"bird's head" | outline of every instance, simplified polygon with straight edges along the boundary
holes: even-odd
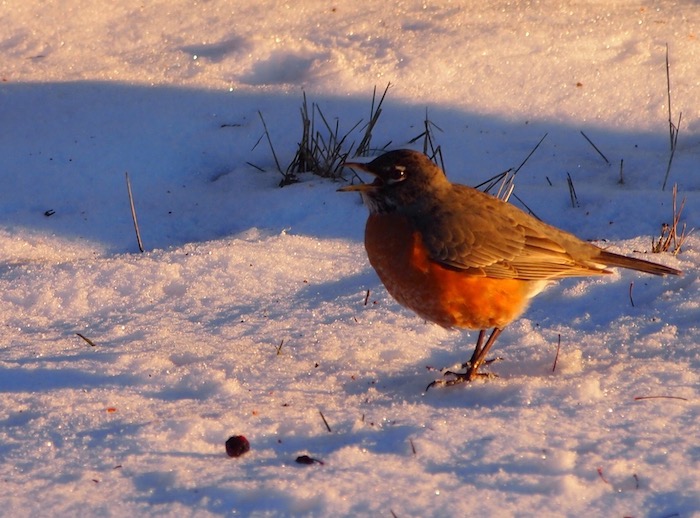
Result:
[[[425,154],[410,150],[398,150],[388,152],[367,163],[347,162],[343,166],[369,173],[374,176],[374,182],[351,185],[337,189],[341,192],[360,192],[364,202],[372,213],[379,213],[390,212],[409,208],[422,200],[429,194],[450,185],[442,170],[429,159]]]

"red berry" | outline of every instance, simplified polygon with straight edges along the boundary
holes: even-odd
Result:
[[[225,444],[227,454],[231,457],[238,457],[244,454],[250,450],[250,445],[248,440],[242,435],[229,437]]]

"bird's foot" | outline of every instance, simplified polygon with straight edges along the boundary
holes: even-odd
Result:
[[[499,356],[489,359],[485,360],[482,364],[483,365],[490,365],[490,364],[498,361],[502,361],[504,358]],[[471,362],[466,362],[461,364],[461,368],[464,369],[469,370],[471,366]]]
[[[478,368],[472,368],[471,364],[468,362],[461,366],[466,369],[466,372],[456,372],[448,370],[443,373],[445,377],[451,377],[451,379],[440,379],[432,381],[425,389],[426,393],[431,388],[438,386],[443,386],[447,387],[464,383],[470,382],[478,378],[494,379],[498,377],[498,375],[494,373],[488,373],[478,372]],[[484,361],[482,365],[488,365],[496,361],[502,360],[501,356]]]

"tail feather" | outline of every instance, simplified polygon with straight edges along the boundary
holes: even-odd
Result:
[[[602,250],[598,259],[602,262],[609,266],[625,268],[660,276],[669,275],[681,275],[682,271],[663,265],[641,259],[629,257]]]

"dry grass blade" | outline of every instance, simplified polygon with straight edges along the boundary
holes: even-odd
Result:
[[[512,174],[514,168],[510,168],[503,172],[499,173],[484,181],[478,184],[473,187],[477,189],[481,189],[487,193],[497,185],[505,182],[507,177]]]
[[[495,185],[500,184],[498,194],[502,193],[506,184],[511,185],[506,192],[507,196],[502,201],[509,201],[510,195],[514,198],[527,210],[529,214],[538,219],[540,219],[528,205],[518,196],[514,192],[513,178],[515,173],[512,168],[511,168],[475,186],[476,189],[481,188],[485,185],[487,186],[481,190],[488,193]]]
[[[595,150],[603,159],[606,163],[606,164],[611,165],[611,164],[607,158],[601,151],[592,141],[583,131],[580,131],[581,134]]]
[[[82,334],[80,333],[76,333],[76,335],[86,342],[86,343],[92,347],[96,347],[96,344],[91,340]]]
[[[666,223],[662,224],[661,236],[656,241],[652,241],[652,253],[670,252],[674,255],[678,255],[681,251],[683,245],[694,229],[687,230],[685,222],[682,226],[679,234],[679,227],[681,215],[685,205],[686,197],[681,200],[680,206],[677,205],[677,184],[674,184],[672,195],[672,204],[673,216],[671,225]]]
[[[555,371],[557,365],[561,347],[561,334],[558,334],[558,339],[556,352],[552,368],[552,372],[556,372]]]
[[[315,133],[313,144],[313,150],[317,163],[317,170],[310,170],[319,176],[335,178],[339,177],[342,165],[346,160],[355,144],[350,144],[344,152],[344,146],[349,135],[360,125],[361,121],[359,121],[344,135],[340,138],[339,121],[336,120],[335,126],[331,127],[321,110],[316,104],[315,109],[322,121],[326,129],[328,137],[326,141],[321,132]]]
[[[246,161],[246,164],[256,169],[261,172],[265,172],[265,170],[257,165],[252,163],[248,161]]]
[[[514,175],[521,169],[535,152],[537,150],[548,135],[548,133],[545,133],[534,147],[521,163],[515,170]]]
[[[497,185],[500,185],[496,196],[505,201],[509,201],[511,196],[517,200],[533,217],[540,219],[524,201],[514,193],[514,179],[517,174],[540,146],[549,133],[545,133],[516,169],[511,168],[490,178],[482,183],[475,186],[476,189],[483,188],[482,190],[487,193]]]
[[[677,126],[670,122],[672,129],[673,138],[668,161],[666,171],[664,178],[664,181],[662,185],[662,190],[665,190],[670,173],[671,168],[677,145],[677,141],[681,123],[682,117],[682,113],[679,113],[679,117]]]
[[[646,400],[659,399],[672,399],[677,400],[688,401],[688,399],[683,397],[677,396],[673,396],[659,395],[657,396],[638,396],[634,397],[635,402],[636,401]]]
[[[507,174],[497,192],[496,196],[504,201],[508,201],[513,193],[515,186],[514,181],[515,171],[511,174]]]
[[[144,250],[137,218],[130,180],[128,173],[129,172],[125,172],[125,175],[130,207],[133,223],[137,240],[137,244],[140,251],[142,254]]]
[[[408,141],[410,143],[414,143],[422,138],[423,140],[423,153],[430,157],[430,159],[442,168],[443,172],[446,172],[441,147],[440,145],[435,146],[435,140],[433,131],[436,129],[441,132],[443,132],[443,130],[429,119],[428,110],[426,107],[426,115],[424,121],[423,120],[424,131],[417,136]]]
[[[576,192],[574,186],[573,181],[569,173],[567,171],[567,181],[569,189],[571,202],[572,203],[572,207],[575,208],[579,207],[579,204]]]
[[[523,203],[518,197],[513,194],[514,188],[514,179],[517,174],[540,146],[549,133],[545,133],[516,169],[511,168],[488,179],[474,187],[478,189],[483,187],[483,191],[489,193],[497,184],[499,187],[496,196],[504,201],[508,201],[511,195]]]
[[[385,99],[391,83],[388,83],[375,109],[376,93],[376,86],[374,87],[372,101],[370,111],[370,116],[369,121],[365,127],[364,135],[356,149],[354,156],[356,157],[368,155],[371,149],[372,132],[377,123],[382,111],[382,105]],[[386,148],[390,144],[386,144],[382,149]]]
[[[284,177],[292,181],[283,181],[282,186],[297,181],[297,174],[307,172],[326,178],[341,178],[342,167],[355,146],[353,142],[348,144],[349,137],[361,125],[362,119],[353,125],[347,132],[341,135],[339,119],[332,124],[317,104],[312,103],[310,108],[305,92],[300,112],[302,121],[302,135],[294,157],[287,168]],[[388,86],[375,108],[376,88],[375,87],[370,114],[370,122],[366,125],[361,147],[368,149],[372,130],[376,124],[381,113],[381,105],[384,100],[389,86]],[[357,150],[353,156],[360,154]]]
[[[280,182],[280,186],[288,185],[297,181],[293,175],[289,175],[285,173],[282,169],[274,148],[268,129],[261,111],[258,112],[259,117],[263,126],[264,132],[263,136],[265,136],[269,145],[271,151],[278,171],[284,177]],[[262,135],[254,147],[255,148],[262,138]]]
[[[314,170],[316,167],[311,150],[311,142],[312,122],[309,116],[307,99],[304,91],[303,93],[303,102],[300,110],[302,122],[302,137],[297,149],[297,153],[290,164],[287,169],[287,173],[294,172],[304,172]]]
[[[636,307],[635,306],[633,298],[633,294],[634,282],[631,282],[629,288],[629,299],[632,307]]]
[[[332,430],[327,421],[324,415],[320,409],[319,412],[319,413],[328,432],[331,433],[332,431]]]
[[[676,129],[675,131],[672,116],[671,92],[670,77],[670,72],[669,49],[668,44],[666,44],[665,49],[666,51],[665,56],[666,72],[667,94],[668,118],[669,127],[670,145],[671,150],[675,147],[675,143],[677,140]]]
[[[665,175],[661,190],[665,190],[669,176],[677,144],[682,118],[682,112],[679,112],[678,123],[674,124],[673,120],[671,100],[670,70],[669,53],[668,44],[666,44],[666,73],[668,114],[668,118],[670,143],[670,153]]]

